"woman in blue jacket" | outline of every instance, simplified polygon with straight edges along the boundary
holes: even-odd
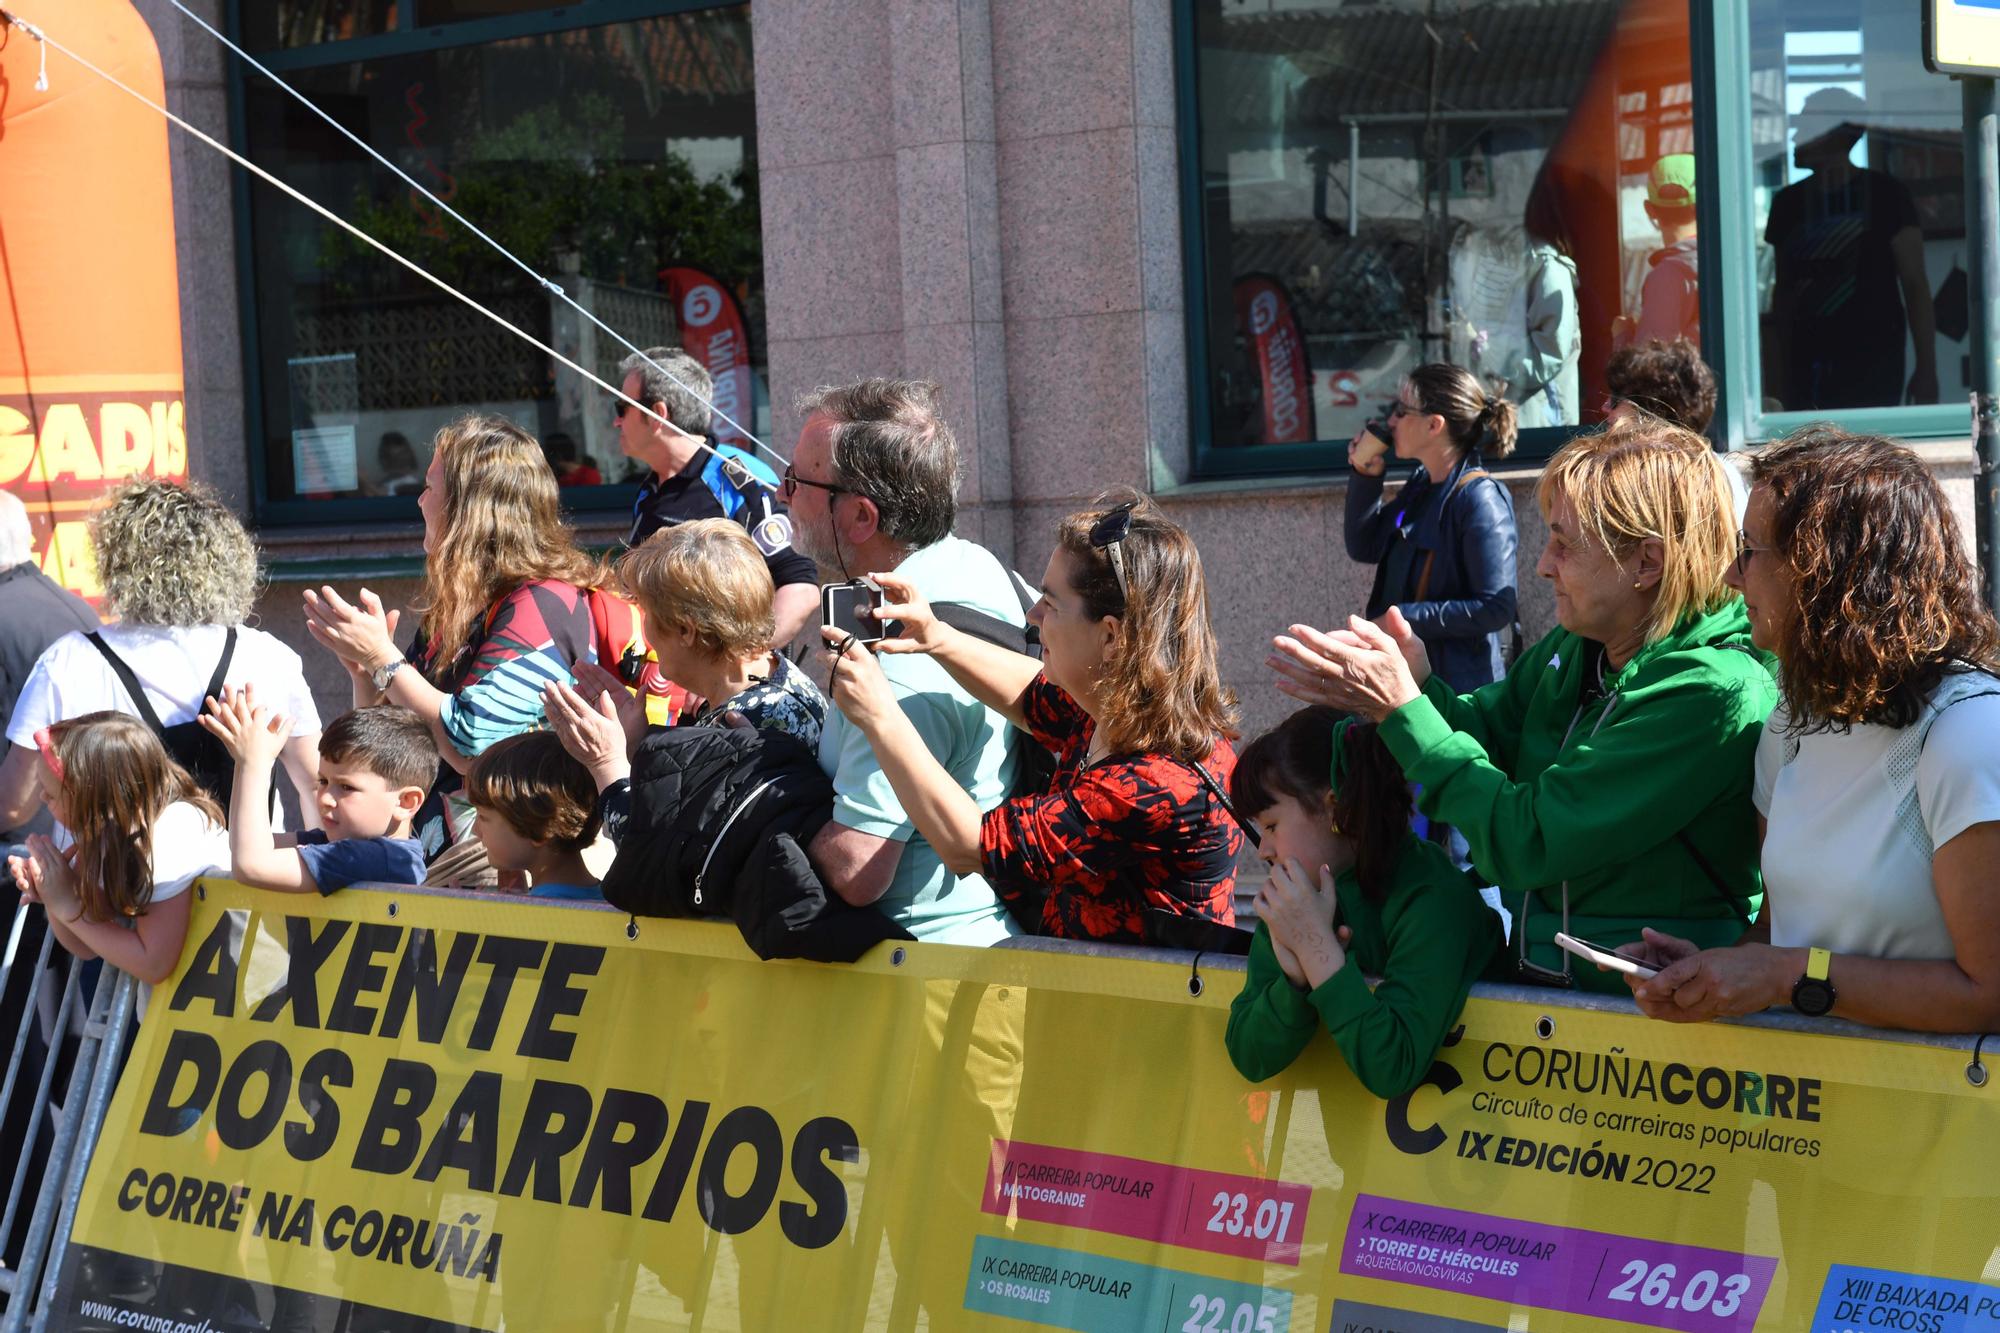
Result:
[[[1511,401],[1489,394],[1470,371],[1445,363],[1430,363],[1413,370],[1401,386],[1388,422],[1395,457],[1419,464],[1412,478],[1387,502],[1382,495],[1388,457],[1357,458],[1360,433],[1350,445],[1344,533],[1348,557],[1378,566],[1366,613],[1371,620],[1396,605],[1426,647],[1433,670],[1458,693],[1469,693],[1505,675],[1506,647],[1516,620],[1517,538],[1513,502],[1508,490],[1484,471],[1484,458],[1504,459],[1515,447],[1517,410]]]

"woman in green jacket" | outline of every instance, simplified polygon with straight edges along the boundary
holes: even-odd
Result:
[[[1316,706],[1301,710],[1245,749],[1231,777],[1232,800],[1261,833],[1259,852],[1272,874],[1255,901],[1259,916],[1244,987],[1232,1005],[1226,1039],[1232,1062],[1247,1078],[1261,1082],[1288,1067],[1322,1028],[1329,1032],[1359,1081],[1385,1100],[1417,1087],[1464,1003],[1471,985],[1502,943],[1499,920],[1441,848],[1411,833],[1409,786],[1371,725],[1345,725],[1334,709]],[[1361,977],[1364,970],[1382,978],[1372,992]]]
[[[1474,868],[1515,903],[1515,973],[1525,979],[1623,992],[1620,975],[1577,965],[1552,943],[1559,930],[1610,948],[1637,940],[1647,925],[1712,948],[1735,942],[1752,918],[1761,890],[1751,785],[1756,741],[1778,696],[1766,660],[1753,649],[1742,602],[1724,581],[1736,543],[1733,505],[1722,465],[1701,436],[1647,417],[1572,440],[1549,462],[1536,491],[1550,533],[1536,572],[1553,583],[1559,627],[1521,656],[1505,678],[1470,695],[1456,696],[1429,672],[1421,644],[1393,610],[1377,625],[1357,619],[1331,635],[1300,625],[1275,640],[1280,690],[1379,721],[1381,737],[1421,793],[1420,808],[1464,832]]]

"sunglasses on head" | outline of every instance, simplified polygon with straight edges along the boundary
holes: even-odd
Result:
[[[1088,540],[1093,548],[1105,552],[1112,565],[1121,596],[1129,600],[1129,590],[1120,545],[1129,535],[1133,511],[1137,501],[1128,501],[1108,511],[1093,523],[1088,535]]]

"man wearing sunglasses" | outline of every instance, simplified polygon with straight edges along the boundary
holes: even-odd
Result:
[[[627,544],[636,547],[658,530],[696,519],[726,517],[741,523],[765,558],[776,591],[773,602],[777,648],[788,644],[817,617],[818,575],[812,560],[794,547],[791,516],[774,490],[778,478],[751,454],[724,443],[703,449],[711,424],[712,379],[703,365],[680,348],[654,347],[621,363],[622,392],[668,419],[665,424],[617,399],[613,405],[622,453],[651,469],[635,500]]]

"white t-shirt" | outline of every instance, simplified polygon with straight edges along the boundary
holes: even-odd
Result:
[[[1956,956],[1933,886],[1930,853],[1975,824],[2000,820],[2000,695],[1964,699],[1940,713],[1918,755],[1908,754],[1916,739],[1913,729],[1868,725],[1792,738],[1784,733],[1788,714],[1782,703],[1769,717],[1756,753],[1753,801],[1769,822],[1762,853],[1763,880],[1771,905],[1773,943],[1782,947],[1811,947],[1887,959],[1938,960]],[[1901,795],[1893,773],[1914,759],[1916,806],[1899,816]],[[1795,738],[1799,749],[1789,764],[1784,756]]]
[[[227,875],[232,863],[226,829],[209,821],[193,804],[177,801],[166,808],[156,820],[152,832],[152,871],[154,883],[151,905],[161,904],[187,892],[196,878],[211,872]]]

